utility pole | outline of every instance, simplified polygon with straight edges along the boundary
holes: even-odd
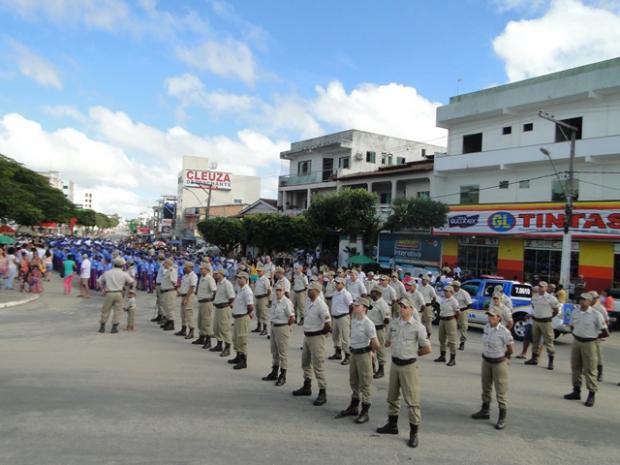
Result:
[[[570,269],[572,245],[572,236],[571,232],[573,207],[573,203],[575,194],[574,185],[574,169],[575,145],[578,128],[556,119],[554,116],[541,110],[538,114],[542,118],[551,122],[570,131],[570,151],[568,176],[564,186],[565,206],[565,212],[564,229],[562,245],[560,279],[560,283],[568,293],[571,278],[570,273]]]

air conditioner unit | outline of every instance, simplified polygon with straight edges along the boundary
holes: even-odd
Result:
[[[359,161],[363,160],[363,154],[360,152],[359,152],[355,154],[354,159]]]

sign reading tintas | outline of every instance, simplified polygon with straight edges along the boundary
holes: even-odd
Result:
[[[216,190],[232,190],[231,177],[230,173],[208,170],[202,170],[188,169],[184,171],[183,183],[185,187],[196,188],[209,188]]]

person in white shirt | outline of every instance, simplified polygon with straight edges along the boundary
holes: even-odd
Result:
[[[336,291],[332,298],[331,313],[333,324],[333,333],[332,333],[335,352],[332,356],[328,357],[331,360],[342,360],[341,365],[348,365],[350,362],[350,353],[349,349],[350,335],[350,312],[353,301],[351,294],[345,288],[345,282],[344,278],[339,277],[334,279],[336,286]],[[344,360],[341,358],[344,351]]]
[[[357,271],[352,270],[350,274],[350,280],[346,283],[346,288],[349,292],[354,300],[356,300],[361,297],[365,297],[367,293],[367,290],[362,281],[359,277]]]
[[[272,359],[272,371],[261,379],[265,381],[276,381],[275,386],[283,386],[286,382],[286,376],[288,365],[288,344],[290,333],[290,327],[294,322],[294,308],[292,303],[284,294],[284,286],[282,282],[275,286],[276,299],[272,303],[270,310],[271,333],[270,344]],[[278,377],[278,370],[281,371]]]
[[[254,296],[249,284],[249,276],[247,272],[240,271],[237,275],[237,279],[239,287],[239,291],[236,296],[233,303],[232,316],[234,318],[233,335],[233,347],[237,355],[232,359],[228,360],[228,363],[233,364],[235,370],[243,369],[247,368],[247,337],[249,333],[249,326],[254,308]]]
[[[183,265],[183,269],[184,273],[182,278],[180,287],[177,292],[181,299],[180,312],[182,327],[179,331],[174,334],[177,336],[183,336],[187,339],[192,339],[194,336],[193,309],[195,302],[195,292],[198,280],[197,276],[193,270],[194,264],[187,260]],[[189,332],[185,331],[189,328]]]
[[[433,316],[433,305],[437,300],[437,295],[434,289],[430,283],[431,277],[426,276],[422,278],[422,285],[418,288],[419,292],[423,295],[425,303],[425,307],[422,312],[421,317],[422,323],[427,331],[428,336],[430,339],[432,326]]]
[[[600,297],[597,291],[590,291],[590,295],[591,295],[593,299],[592,304],[592,308],[600,313],[606,326],[609,327],[610,319],[609,314],[606,309],[604,305],[600,301]],[[600,337],[596,342],[597,356],[597,382],[603,382],[603,367],[602,344],[605,339]]]
[[[91,263],[89,259],[87,254],[82,255],[82,261],[80,267],[80,294],[76,297],[90,298],[88,282],[90,278],[91,272]]]
[[[450,359],[446,366],[454,366],[456,354],[456,342],[458,338],[457,327],[457,322],[459,314],[459,306],[458,302],[454,296],[454,290],[451,286],[447,286],[444,290],[444,297],[441,303],[439,317],[440,317],[439,328],[440,356],[433,361],[438,362],[446,362],[446,346],[450,351]]]
[[[458,327],[460,334],[460,344],[458,348],[460,350],[464,350],[467,339],[468,331],[468,313],[467,311],[470,307],[472,303],[472,299],[469,293],[465,290],[461,288],[461,283],[457,280],[453,280],[451,284],[455,291],[454,296],[459,305]]]
[[[262,336],[267,335],[268,305],[271,293],[271,283],[265,272],[264,267],[259,265],[257,269],[258,278],[255,284],[254,291],[256,303],[257,317],[257,327],[251,332],[258,332]]]
[[[200,265],[200,275],[198,279],[196,290],[196,297],[198,301],[198,306],[199,310],[197,324],[199,332],[199,338],[192,342],[192,344],[201,345],[203,349],[207,350],[211,348],[211,338],[213,335],[213,324],[212,326],[214,308],[213,303],[215,293],[217,286],[215,281],[211,273],[212,269],[208,262],[203,261]]]
[[[543,281],[538,282],[539,293],[532,296],[532,302],[533,312],[532,316],[534,321],[533,326],[532,358],[524,363],[527,365],[537,365],[540,351],[540,340],[543,339],[548,355],[548,364],[547,369],[554,370],[554,357],[555,353],[554,344],[553,317],[559,313],[560,308],[560,304],[556,297],[547,292],[548,284]]]

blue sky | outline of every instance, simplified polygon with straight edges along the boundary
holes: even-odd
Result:
[[[327,2],[253,1],[57,0],[49,3],[36,0],[0,0],[1,35],[0,53],[4,66],[0,74],[0,151],[38,170],[55,169],[77,184],[78,198],[85,191],[94,192],[94,208],[111,213],[116,211],[128,217],[147,209],[160,194],[174,192],[181,155],[203,155],[217,161],[223,170],[263,176],[263,195],[275,196],[276,176],[286,169],[277,155],[293,141],[351,127],[441,144],[445,142],[445,132],[434,127],[434,110],[453,95],[620,55],[620,0],[398,0],[379,2],[366,0]]]

